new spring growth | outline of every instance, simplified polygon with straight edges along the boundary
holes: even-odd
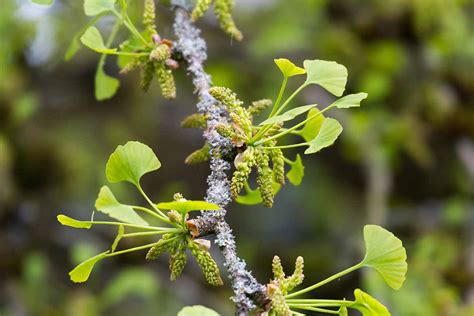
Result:
[[[114,1],[106,5],[99,5],[94,1],[85,1],[84,6],[86,15],[95,17],[81,33],[80,40],[85,46],[101,54],[95,80],[96,96],[99,101],[112,97],[116,92],[119,86],[119,80],[106,74],[103,68],[107,55],[114,55],[118,56],[118,64],[121,69],[120,73],[125,74],[135,69],[139,69],[141,74],[141,87],[147,91],[154,77],[156,77],[162,93],[165,98],[172,99],[177,95],[172,71],[178,67],[178,63],[171,57],[171,50],[173,43],[169,40],[160,38],[155,23],[155,5],[154,0],[144,0],[142,23],[142,31],[134,24],[128,15],[128,7],[126,1]],[[109,14],[115,15],[116,22],[108,38],[104,41],[99,30],[93,25],[104,16]],[[128,31],[128,38],[116,48],[111,47],[119,32],[124,26]],[[72,51],[68,50],[67,58],[70,59],[78,49]]]
[[[89,229],[94,225],[103,225],[114,226],[118,228],[118,232],[109,250],[101,253],[81,263],[69,273],[73,282],[85,282],[89,277],[95,264],[99,261],[106,258],[125,254],[129,252],[147,250],[146,259],[150,261],[155,260],[161,255],[168,251],[169,259],[170,278],[174,280],[180,275],[186,265],[187,259],[186,249],[190,246],[194,249],[193,255],[198,256],[197,260],[201,267],[207,280],[212,284],[216,285],[221,284],[217,266],[208,253],[210,242],[201,240],[193,240],[193,236],[186,222],[189,216],[189,212],[201,210],[218,210],[219,206],[205,201],[187,200],[179,193],[174,194],[174,201],[157,203],[153,202],[144,191],[140,183],[142,176],[160,168],[161,164],[157,157],[151,148],[139,142],[129,142],[124,145],[118,146],[110,156],[105,168],[107,180],[112,183],[127,182],[134,185],[149,206],[120,203],[109,187],[104,185],[100,190],[95,205],[97,211],[108,216],[113,220],[95,220],[93,214],[89,221],[79,221],[64,215],[58,215],[58,221],[65,226],[84,229]],[[118,249],[123,239],[130,239],[139,245],[129,248]],[[152,242],[148,239],[162,235],[158,241]]]
[[[192,12],[191,17],[192,21],[195,21],[201,17],[210,8],[211,4],[214,4],[214,12],[219,22],[221,28],[230,36],[240,41],[243,39],[243,36],[236,26],[231,13],[234,6],[234,0],[197,0],[195,8]]]
[[[302,257],[298,257],[296,260],[294,273],[290,276],[286,278],[279,256],[274,256],[272,263],[272,270],[275,278],[267,285],[267,294],[272,301],[269,315],[281,316],[289,316],[292,314],[290,308],[286,303],[285,299],[285,295],[303,282],[304,276],[303,271],[304,265],[304,261]]]
[[[268,99],[255,102],[246,107],[233,91],[224,87],[213,87],[208,91],[214,98],[226,107],[231,123],[218,125],[214,128],[220,135],[230,140],[235,149],[233,157],[235,168],[231,183],[231,193],[238,202],[243,201],[247,204],[262,202],[266,207],[271,207],[276,190],[286,182],[285,177],[294,185],[299,185],[304,175],[304,168],[301,157],[297,155],[295,161],[284,156],[284,150],[300,147],[308,147],[303,153],[308,154],[316,153],[324,148],[332,145],[342,131],[342,127],[337,120],[325,116],[325,112],[335,108],[346,108],[359,106],[361,101],[366,98],[367,94],[361,93],[348,95],[339,99],[323,109],[318,109],[316,104],[305,105],[287,109],[298,94],[307,87],[314,84],[319,85],[337,97],[342,96],[347,80],[347,69],[338,63],[319,60],[306,60],[302,69],[286,59],[276,59],[275,63],[283,75],[283,81],[278,95],[274,104]],[[290,77],[306,74],[306,81],[285,99],[285,92],[287,83]],[[260,201],[256,200],[248,182],[253,169],[257,174],[256,181],[258,190],[260,194]],[[207,157],[202,153],[208,148],[206,146],[187,157],[187,163],[199,162]],[[280,145],[279,140],[288,135],[296,135],[302,138],[304,142]],[[198,124],[204,117],[197,115],[186,118],[182,125],[206,127]],[[255,123],[256,116],[269,107],[273,107],[267,117],[260,123]],[[306,118],[300,120],[287,128],[283,125],[296,121],[301,114],[306,114]],[[248,195],[239,195],[244,187]],[[290,169],[285,175],[285,163]]]

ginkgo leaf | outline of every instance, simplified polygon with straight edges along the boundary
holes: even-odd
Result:
[[[125,223],[143,226],[148,226],[147,222],[137,214],[131,206],[122,204],[116,199],[111,190],[107,186],[103,186],[100,190],[97,198],[95,204],[97,210],[106,214],[113,218]]]
[[[316,104],[311,104],[313,105],[308,105],[297,107],[286,112],[282,114],[274,116],[266,120],[259,124],[260,126],[271,124],[279,123],[291,120],[295,118],[295,117],[304,113],[308,111],[316,106]]]
[[[305,150],[304,154],[310,154],[315,153],[326,147],[331,146],[335,141],[341,133],[343,129],[340,123],[336,120],[332,118],[326,118],[322,124],[318,134],[314,139],[308,142],[309,148]]]
[[[79,228],[88,229],[92,227],[92,223],[89,221],[82,221],[76,220],[72,218],[62,214],[61,214],[57,216],[57,219],[62,225],[71,227],[75,228]]]
[[[114,252],[120,241],[121,240],[124,233],[124,226],[122,225],[120,225],[118,229],[118,232],[111,247],[111,252]]]
[[[261,204],[263,201],[261,197],[260,191],[257,189],[254,190],[250,189],[246,189],[246,194],[244,195],[238,195],[236,199],[236,203],[237,202],[244,205],[254,205]],[[281,184],[274,182],[273,182],[272,186],[274,195],[276,195],[280,189],[281,188]]]
[[[291,166],[290,170],[286,175],[286,176],[292,184],[296,186],[300,185],[304,176],[304,166],[302,162],[301,156],[297,153],[296,159]]]
[[[193,306],[189,306],[185,307],[178,312],[177,316],[219,316],[219,314],[213,310],[201,305],[195,305]]]
[[[88,259],[77,266],[71,271],[69,273],[70,278],[73,282],[77,283],[81,283],[87,281],[93,269],[95,264],[99,261],[105,258],[109,252],[110,251],[107,251]]]
[[[157,203],[157,207],[160,209],[169,210],[175,210],[181,213],[187,213],[191,211],[206,210],[220,210],[221,208],[217,204],[211,203],[205,201],[187,200],[183,200],[181,201],[177,201]]]
[[[344,92],[348,74],[347,70],[344,66],[332,61],[316,60],[304,60],[304,67],[307,73],[307,78],[304,84],[317,84],[336,96],[341,96]]]
[[[107,75],[104,71],[102,67],[98,67],[95,77],[95,96],[97,100],[102,101],[113,97],[116,93],[120,85],[120,81],[112,76]]]
[[[154,152],[149,146],[136,141],[131,141],[123,145],[119,145],[116,149],[110,156],[106,166],[106,174],[108,181],[113,183],[125,181],[135,184],[138,188],[139,184],[140,178],[145,174],[160,168],[161,164]]]
[[[368,294],[357,288],[354,292],[355,299],[355,303],[349,306],[352,308],[359,310],[363,316],[391,316],[391,315],[387,308],[377,300]]]
[[[84,11],[87,16],[94,16],[104,12],[111,11],[114,9],[114,5],[116,1],[117,0],[84,0]]]
[[[277,66],[283,74],[283,76],[287,78],[290,77],[297,75],[304,74],[306,73],[305,69],[302,68],[297,66],[289,60],[284,58],[280,58],[278,59],[274,59],[274,61]]]
[[[81,43],[87,47],[91,49],[100,53],[112,53],[116,51],[116,49],[111,49],[107,47],[104,43],[103,39],[99,31],[96,27],[92,26],[88,28],[80,38]]]
[[[308,111],[307,118],[314,117],[307,122],[306,122],[304,126],[301,130],[295,131],[295,134],[297,134],[304,138],[306,141],[310,141],[315,138],[318,134],[323,122],[324,122],[325,118],[323,114],[316,115],[321,112],[318,110],[320,109],[314,108]]]
[[[338,108],[342,108],[359,107],[361,101],[367,98],[367,93],[356,93],[358,94],[353,94],[345,96],[341,98],[334,102],[331,106],[334,106]]]
[[[366,225],[364,228],[364,236],[366,251],[365,257],[362,262],[363,265],[374,268],[382,277],[389,286],[396,290],[400,289],[404,282],[407,270],[406,251],[402,244],[401,240],[392,233],[385,229],[376,225]]]

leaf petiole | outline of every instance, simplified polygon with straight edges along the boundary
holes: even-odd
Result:
[[[294,308],[306,310],[318,312],[323,313],[340,315],[340,313],[338,311],[329,309],[321,308],[310,306],[301,306],[289,304],[287,305],[291,308]]]

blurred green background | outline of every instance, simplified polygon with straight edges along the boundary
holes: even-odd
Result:
[[[316,155],[303,157],[307,173],[300,187],[285,185],[276,198],[274,207],[230,205],[228,219],[237,237],[238,252],[261,282],[270,280],[272,255],[278,254],[289,269],[298,255],[305,256],[307,285],[361,260],[362,228],[367,222],[383,225],[405,241],[409,258],[408,280],[398,293],[387,288],[375,274],[356,273],[323,288],[316,295],[322,298],[352,297],[352,288],[362,286],[388,306],[393,315],[408,316],[474,315],[474,2],[466,0],[238,0],[234,16],[245,37],[243,42],[234,42],[220,31],[211,13],[198,22],[210,50],[206,67],[216,85],[225,85],[235,90],[244,101],[277,97],[281,77],[272,60],[283,56],[301,64],[304,59],[335,60],[349,69],[348,93],[363,91],[370,95],[360,109],[332,113],[344,124],[344,133],[334,146]],[[98,56],[84,48],[68,63],[62,59],[70,40],[87,20],[82,11],[82,1],[59,0],[49,9],[18,0],[2,0],[0,15],[0,315],[174,315],[183,305],[204,304],[227,316],[233,314],[229,285],[216,289],[207,286],[195,263],[191,263],[177,282],[169,282],[165,257],[154,263],[146,263],[142,252],[101,261],[86,284],[72,284],[66,273],[81,260],[106,249],[113,239],[115,229],[74,230],[60,225],[55,219],[59,211],[80,219],[89,217],[99,187],[105,183],[104,164],[117,145],[136,139],[153,147],[164,167],[144,180],[144,187],[157,200],[169,200],[175,191],[199,200],[205,194],[208,165],[185,166],[182,160],[202,143],[201,131],[180,129],[180,120],[195,111],[196,97],[183,67],[177,74],[178,98],[174,101],[162,100],[156,85],[146,94],[139,90],[137,73],[122,78],[118,96],[101,104],[93,99],[93,79]],[[159,5],[158,25],[161,34],[172,39],[172,15],[164,5]],[[333,98],[316,87],[304,91],[299,100],[326,105]],[[113,187],[123,201],[141,201],[125,184]],[[106,70],[111,74],[118,74],[114,59],[109,59]],[[138,10],[142,1],[130,1]],[[108,28],[107,19],[100,27]],[[218,252],[213,255],[221,263]]]

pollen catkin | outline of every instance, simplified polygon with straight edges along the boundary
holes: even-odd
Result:
[[[210,87],[209,92],[216,100],[220,102],[224,105],[229,109],[233,109],[242,106],[243,102],[238,99],[236,94],[230,89],[225,87],[220,87],[214,86],[216,87]]]
[[[150,52],[149,56],[150,60],[156,61],[162,63],[163,63],[168,59],[171,57],[171,51],[167,44],[159,44]]]
[[[120,70],[120,74],[126,74],[138,68],[142,65],[143,62],[139,59],[141,58],[134,58],[129,62]]]
[[[160,64],[157,68],[157,78],[159,82],[162,94],[166,99],[174,99],[176,96],[176,88],[173,75],[172,74],[171,70],[164,68],[164,66]]]
[[[188,116],[184,119],[183,119],[181,123],[181,127],[186,128],[200,128],[205,129],[207,126],[207,115],[201,114],[196,113]]]
[[[173,281],[177,279],[182,272],[187,262],[186,247],[184,243],[182,243],[179,247],[178,252],[172,255],[170,254],[169,264],[169,268],[171,273],[169,278]]]
[[[182,215],[178,212],[174,210],[172,210],[168,212],[167,215],[171,222],[177,223],[181,223],[183,219]]]
[[[145,0],[144,4],[143,23],[145,30],[151,35],[157,34],[155,22],[155,5],[154,0]]]
[[[215,286],[222,286],[223,282],[221,278],[219,269],[216,263],[211,256],[208,251],[202,249],[196,244],[192,241],[188,241],[188,247],[195,258],[203,273],[208,283]]]
[[[303,282],[304,278],[303,270],[304,268],[304,261],[303,257],[299,256],[296,260],[294,273],[287,279],[286,291],[288,292],[292,290]]]
[[[222,29],[228,34],[239,41],[243,39],[243,35],[237,28],[231,14],[231,10],[233,6],[233,0],[215,0],[214,6],[214,10],[217,18]]]
[[[271,303],[271,308],[270,315],[275,316],[291,316],[291,311],[288,305],[286,304],[284,296],[280,289],[278,287],[275,292],[273,296],[274,297],[271,297],[272,302]]]
[[[278,133],[279,133],[281,128],[282,128],[283,124],[284,123],[276,123],[272,125],[265,134],[268,137],[273,136]]]
[[[273,178],[271,170],[269,167],[269,156],[265,153],[261,153],[257,155],[257,159],[256,163],[258,176],[257,177],[257,182],[258,188],[260,192],[263,203],[263,205],[270,208],[273,204]]]
[[[242,158],[236,166],[236,170],[233,175],[231,182],[230,189],[233,198],[236,198],[242,189],[250,174],[253,166],[255,166],[256,162],[254,153],[249,148],[242,154]]]
[[[274,275],[275,279],[279,281],[284,279],[285,278],[285,274],[281,263],[281,259],[278,256],[274,256],[273,260],[272,261],[272,271]]]
[[[282,150],[280,149],[271,149],[273,150],[269,150],[269,152],[272,162],[273,171],[273,175],[275,182],[282,184],[286,183],[285,182],[284,158]]]
[[[251,117],[249,113],[245,108],[241,107],[237,107],[232,109],[230,116],[233,122],[240,128],[241,132],[245,137],[243,138],[250,138],[252,135],[252,122]]]
[[[213,0],[197,0],[196,6],[195,7],[192,12],[191,16],[191,20],[194,22],[202,16],[204,15],[204,14],[209,8]]]
[[[154,245],[150,248],[146,256],[146,261],[151,261],[155,260],[166,250],[168,246],[168,242],[167,240],[171,238],[171,234],[164,234],[162,238]]]
[[[215,126],[215,130],[223,137],[225,138],[232,139],[236,138],[237,135],[236,134],[231,127],[227,124],[220,123]]]
[[[141,84],[140,82],[141,88],[145,91],[147,91],[153,79],[155,72],[155,66],[154,62],[150,61],[148,61],[142,66],[141,75]]]
[[[272,106],[272,101],[269,99],[263,99],[261,100],[260,100],[252,102],[252,105],[248,107],[248,109],[249,113],[253,116],[258,115],[262,111]]]
[[[203,147],[193,152],[189,155],[186,157],[185,162],[187,164],[195,164],[207,161],[210,159],[210,147],[208,143],[206,143]]]

